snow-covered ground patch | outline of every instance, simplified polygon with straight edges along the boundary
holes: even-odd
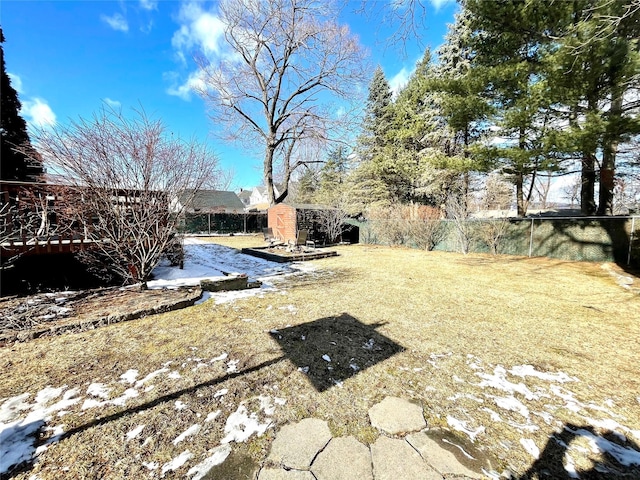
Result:
[[[246,274],[250,281],[262,281],[262,288],[213,293],[204,291],[203,298],[196,303],[199,304],[213,297],[216,304],[232,302],[240,299],[263,294],[269,291],[279,291],[274,285],[275,280],[292,274],[307,273],[316,270],[312,265],[300,263],[279,263],[241,253],[236,249],[206,242],[194,237],[187,237],[184,242],[185,256],[183,269],[170,265],[168,261],[164,260],[153,270],[153,280],[148,281],[148,287],[152,289],[169,288],[199,285],[202,279],[221,279],[234,274]]]

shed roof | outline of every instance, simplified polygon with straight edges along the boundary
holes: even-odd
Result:
[[[186,206],[189,211],[218,211],[222,210],[229,211],[244,211],[244,205],[235,192],[230,191],[208,190],[198,190],[195,194],[191,202]],[[181,203],[185,203],[192,194],[193,190],[187,190],[180,195],[180,199]]]

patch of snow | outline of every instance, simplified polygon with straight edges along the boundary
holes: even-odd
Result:
[[[610,455],[619,463],[624,466],[640,465],[640,453],[636,450],[624,447],[605,438],[597,435],[585,429],[580,429],[574,430],[565,426],[565,429],[571,432],[577,437],[583,437],[588,441],[594,453],[606,453]]]
[[[173,445],[176,445],[184,440],[189,437],[198,434],[201,429],[201,425],[197,424],[194,424],[186,430],[173,440]]]
[[[7,472],[12,466],[32,459],[37,453],[34,443],[38,433],[46,424],[52,414],[56,412],[67,408],[79,402],[82,398],[76,398],[79,389],[72,389],[66,392],[62,399],[52,405],[47,405],[57,399],[67,387],[63,386],[58,388],[46,387],[36,394],[35,403],[31,405],[24,402],[29,397],[28,393],[6,399],[0,407],[0,461],[0,474]],[[53,428],[54,436],[48,440],[48,443],[59,441],[62,432],[62,426]],[[20,418],[21,413],[30,410],[24,418]]]
[[[152,372],[142,379],[136,382],[135,387],[139,388],[147,382],[160,375],[164,373],[166,373],[170,371],[169,369],[165,367]]]
[[[110,389],[106,385],[102,383],[91,383],[87,389],[86,393],[95,397],[106,399],[109,399],[109,393]]]
[[[521,365],[512,367],[509,371],[512,375],[521,377],[532,376],[546,381],[562,383],[573,382],[579,381],[576,377],[572,377],[563,372],[559,372],[555,374],[537,371],[532,365]]]
[[[373,339],[372,338],[363,344],[362,348],[366,350],[372,350],[374,347],[375,343]]]
[[[248,414],[246,407],[241,404],[236,411],[227,418],[226,424],[224,430],[226,434],[221,441],[222,444],[233,442],[244,442],[254,434],[261,435],[272,425],[271,421],[260,424],[255,413]]]
[[[182,378],[181,374],[177,371],[172,371],[168,374],[168,378],[173,379],[178,379]]]
[[[565,451],[563,462],[564,468],[570,478],[578,479],[581,477],[576,470],[574,462],[568,451]]]
[[[210,361],[210,363],[214,363],[215,362],[224,360],[228,357],[228,353],[224,352],[226,353],[223,353],[217,357],[212,358]]]
[[[193,475],[192,480],[200,480],[205,477],[208,472],[214,467],[223,463],[231,452],[231,446],[228,444],[223,444],[209,451],[210,456],[200,463],[191,468],[187,473],[187,477]]]
[[[194,303],[194,305],[199,305],[203,303],[204,303],[211,298],[212,298],[211,292],[207,291],[203,291],[202,294],[201,298]]]
[[[497,406],[506,410],[517,412],[521,414],[524,418],[529,418],[529,409],[521,402],[513,396],[507,397],[492,397]]]
[[[539,449],[535,444],[535,442],[531,439],[526,439],[522,438],[521,440],[520,438],[520,443],[527,452],[535,459],[539,459],[540,454],[540,450]]]
[[[214,398],[218,398],[223,396],[227,394],[228,393],[228,389],[222,389],[217,391],[216,391],[213,396]]]
[[[303,367],[298,367],[298,369],[297,370],[305,374],[308,374],[309,370],[309,367],[307,366]]]
[[[490,414],[492,422],[501,422],[503,421],[499,414],[496,412],[486,407],[481,410]]]
[[[221,410],[217,410],[217,411],[209,413],[206,418],[205,421],[205,423],[214,421],[220,414],[221,412]]]
[[[477,436],[485,431],[485,427],[481,426],[474,430],[467,427],[466,422],[457,419],[452,416],[447,415],[447,420],[448,424],[455,430],[460,431],[468,435],[471,441],[474,442]]]
[[[484,373],[475,373],[484,380],[477,386],[484,387],[489,387],[510,393],[516,392],[521,394],[528,400],[540,399],[540,396],[533,393],[529,389],[524,383],[513,383],[507,380],[506,377],[507,372],[505,368],[499,365],[494,368],[494,374],[492,375]]]
[[[354,363],[350,363],[349,366],[350,368],[356,372],[360,369],[358,365]]]
[[[145,427],[145,425],[139,425],[139,426],[132,430],[127,433],[126,434],[127,441],[129,441],[135,438],[142,432]]]
[[[323,356],[322,354],[322,359],[326,361],[327,362],[331,362],[331,359],[329,355],[325,354]]]
[[[237,366],[239,362],[239,360],[232,360],[227,363],[227,373],[232,373],[237,371]]]
[[[159,468],[159,464],[156,462],[142,462],[142,465],[148,469],[150,472]]]
[[[189,460],[194,456],[189,450],[186,450],[175,458],[168,462],[162,465],[161,472],[161,477],[163,477],[167,472],[176,470],[182,466]]]
[[[135,382],[138,375],[138,370],[134,369],[131,369],[126,372],[120,376],[121,382],[126,383],[132,384]]]
[[[188,408],[187,404],[184,403],[184,402],[177,400],[175,403],[175,409],[179,411]]]

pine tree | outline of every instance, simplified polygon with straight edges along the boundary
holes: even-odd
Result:
[[[357,166],[350,175],[349,182],[353,191],[354,200],[361,199],[363,203],[359,207],[359,211],[366,208],[365,202],[369,204],[385,204],[391,201],[390,195],[383,177],[383,159],[387,142],[386,135],[390,127],[391,119],[392,91],[381,67],[378,65],[369,84],[368,94],[362,127],[362,132],[358,139],[356,154],[357,158]]]
[[[566,2],[550,3],[537,0],[526,2],[511,0],[500,2],[484,2],[480,0],[468,0],[466,5],[471,15],[471,25],[474,31],[471,43],[475,56],[472,63],[476,74],[485,80],[484,96],[496,109],[492,120],[502,139],[501,143],[479,151],[482,155],[491,160],[506,174],[510,175],[516,187],[516,198],[518,215],[524,215],[533,191],[531,187],[526,195],[524,189],[526,178],[532,187],[538,172],[555,170],[557,166],[546,150],[546,136],[550,129],[550,114],[551,100],[546,93],[543,58],[553,46],[549,31],[555,31]]]
[[[1,78],[0,93],[1,97],[0,112],[0,152],[1,158],[0,179],[4,180],[27,181],[36,181],[43,171],[41,160],[31,145],[26,123],[19,113],[21,106],[16,90],[12,87],[10,79],[7,75],[2,44],[6,41],[1,28],[0,29],[0,50]]]

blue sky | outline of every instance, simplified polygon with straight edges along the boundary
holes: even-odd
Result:
[[[209,135],[213,125],[207,114],[205,103],[187,88],[197,69],[190,52],[203,45],[214,48],[219,36],[215,2],[137,0],[103,1],[82,0],[62,1],[3,0],[0,4],[0,22],[6,38],[4,45],[6,67],[23,105],[23,115],[30,125],[47,125],[93,115],[105,102],[131,113],[133,108],[142,106],[150,116],[162,119],[171,131],[184,138],[195,138],[208,144],[217,155],[223,168],[233,171],[234,175],[230,188],[236,190],[261,184],[262,159],[260,155],[223,142]],[[354,0],[346,5],[342,18],[369,52],[369,64],[380,64],[393,87],[402,85],[427,46],[435,48],[442,43],[447,23],[452,23],[457,4],[447,0],[431,0],[419,41],[410,41],[403,52],[398,46],[388,46],[386,40],[394,27],[385,24],[381,15],[384,4],[369,2],[369,18],[354,12],[362,6],[360,0]],[[392,2],[399,0],[377,0]]]

